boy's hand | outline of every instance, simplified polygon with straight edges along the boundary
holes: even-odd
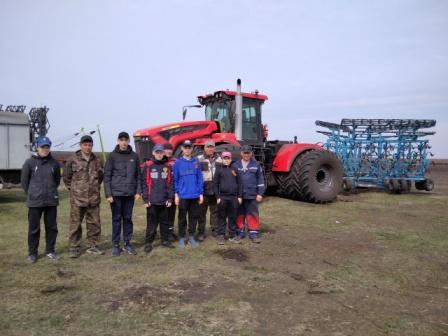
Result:
[[[256,197],[256,201],[258,202],[261,202],[263,198],[261,195],[257,195]]]
[[[219,197],[217,200],[217,204],[220,204],[221,200]]]
[[[203,204],[204,198],[203,200],[203,195],[200,195],[199,198],[199,203],[198,201],[199,205]]]
[[[241,206],[242,202],[242,198],[239,197],[238,200],[238,202]]]
[[[175,205],[177,205],[178,206],[180,202],[179,196],[176,194],[175,197]]]
[[[149,202],[145,203],[144,202],[144,207],[147,208],[149,208],[151,205],[151,203]]]
[[[166,203],[166,207],[171,207],[172,205],[172,203],[169,199]]]
[[[114,201],[113,197],[111,196],[107,198],[107,200],[109,203],[113,203]]]

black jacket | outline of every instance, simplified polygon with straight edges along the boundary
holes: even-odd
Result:
[[[106,197],[115,196],[134,196],[136,193],[141,194],[140,179],[140,165],[138,155],[133,151],[131,146],[128,146],[127,150],[121,151],[117,145],[113,152],[110,153],[105,165],[104,178],[104,188]]]
[[[60,166],[58,162],[49,154],[47,157],[41,157],[36,155],[26,160],[22,168],[21,175],[21,185],[27,195],[27,207],[36,207],[59,206],[59,199],[58,188],[61,179]]]
[[[219,165],[221,166],[217,166],[214,176],[213,184],[214,186],[214,193],[217,198],[227,199],[237,197],[242,197],[243,189],[240,176],[235,168],[231,166]]]
[[[154,159],[153,160],[149,160],[142,164],[142,169],[141,176],[142,196],[145,203],[149,203],[157,205],[164,205],[167,200],[173,201],[173,193],[172,174],[170,165],[166,160],[158,161]]]

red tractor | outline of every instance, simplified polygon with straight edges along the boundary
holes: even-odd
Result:
[[[240,149],[241,145],[251,145],[254,151],[254,156],[263,166],[269,191],[275,191],[284,196],[316,203],[323,203],[333,201],[341,189],[343,177],[343,168],[335,154],[326,150],[319,144],[298,143],[294,141],[267,140],[267,126],[262,124],[261,111],[262,106],[268,97],[257,92],[251,93],[241,92],[241,80],[237,80],[237,91],[223,90],[206,95],[197,97],[200,105],[205,107],[205,121],[196,121],[180,122],[157,127],[142,129],[135,132],[134,137],[137,152],[143,161],[152,156],[152,149],[155,144],[171,143],[175,150],[174,155],[179,156],[181,152],[181,145],[187,138],[194,143],[195,151],[201,152],[206,141],[212,139],[216,144],[217,152],[231,151],[235,159],[239,158]]]

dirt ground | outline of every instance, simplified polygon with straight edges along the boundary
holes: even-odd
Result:
[[[67,191],[63,191],[59,215],[59,234],[57,248],[64,258],[56,263],[45,260],[43,255],[35,265],[25,264],[27,226],[23,192],[19,190],[0,190],[0,292],[2,300],[0,307],[0,335],[334,335],[448,335],[448,170],[434,166],[430,174],[435,179],[436,189],[431,193],[416,191],[402,195],[394,195],[379,191],[360,190],[348,196],[341,196],[339,201],[328,205],[315,205],[274,197],[267,197],[261,206],[262,228],[262,244],[255,245],[246,240],[240,245],[219,246],[209,237],[198,249],[168,250],[156,246],[150,258],[143,254],[145,214],[141,203],[136,208],[134,219],[137,256],[110,257],[111,243],[110,209],[103,203],[103,246],[108,255],[97,257],[84,254],[77,260],[69,260],[67,239],[69,212]]]

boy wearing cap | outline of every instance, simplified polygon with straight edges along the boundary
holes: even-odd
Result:
[[[27,195],[28,217],[29,228],[28,233],[28,254],[27,261],[34,264],[37,260],[38,249],[40,234],[40,220],[43,213],[44,217],[46,246],[45,255],[52,260],[59,260],[60,258],[55,252],[55,245],[58,232],[57,225],[57,207],[59,203],[58,187],[61,179],[59,163],[52,157],[50,152],[51,142],[49,138],[45,136],[41,136],[36,139],[37,149],[37,153],[25,161],[21,173],[21,185]]]
[[[218,224],[218,210],[216,197],[214,193],[213,180],[216,169],[222,162],[221,157],[215,153],[215,144],[211,139],[205,143],[204,150],[204,154],[199,155],[198,159],[201,164],[201,166],[204,182],[204,201],[200,208],[198,224],[198,234],[197,239],[202,242],[205,238],[206,219],[207,211],[210,208],[210,224],[213,236],[216,236]]]
[[[179,228],[179,247],[184,249],[186,241],[185,242],[187,223],[187,214],[188,216],[188,223],[189,243],[194,247],[199,246],[194,237],[198,220],[199,208],[203,201],[203,177],[199,162],[197,158],[192,157],[192,145],[191,141],[187,140],[182,145],[183,156],[176,161],[173,167],[174,186],[175,196],[175,203],[179,208],[178,222]]]
[[[265,191],[265,184],[263,171],[259,162],[252,158],[253,153],[251,147],[248,145],[244,145],[241,149],[241,159],[234,164],[240,176],[243,190],[243,201],[238,210],[237,225],[241,237],[244,237],[245,224],[246,224],[249,232],[249,237],[253,243],[260,243],[259,234],[260,227],[258,203],[262,201],[263,195]]]
[[[149,255],[153,249],[152,245],[155,237],[158,225],[160,224],[160,233],[163,247],[172,248],[173,246],[169,240],[169,226],[167,214],[167,208],[171,207],[173,198],[171,168],[164,159],[164,150],[163,145],[158,144],[154,146],[153,153],[154,159],[146,161],[143,165],[141,177],[142,195],[147,212],[147,224],[145,246],[146,255]]]
[[[177,206],[173,203],[171,207],[167,208],[167,212],[169,227],[169,241],[173,241],[177,240],[177,237],[174,231],[174,223],[176,211]],[[169,166],[171,171],[171,175],[173,172],[173,166],[177,159],[173,154],[173,146],[169,143],[165,143],[164,146],[164,158]]]
[[[119,256],[121,252],[120,243],[122,230],[123,231],[124,251],[132,255],[136,255],[136,251],[131,242],[133,231],[132,213],[135,200],[139,200],[141,191],[140,166],[138,155],[134,152],[129,144],[129,134],[126,132],[121,132],[118,136],[117,145],[112,153],[110,153],[105,165],[104,182],[105,193],[107,200],[110,204],[112,213],[112,241],[113,243],[112,256]]]
[[[226,151],[221,154],[222,165],[218,166],[214,176],[214,194],[216,195],[218,207],[218,226],[217,230],[218,236],[218,244],[223,245],[225,241],[225,234],[228,220],[228,226],[230,238],[229,240],[236,243],[240,243],[240,237],[236,233],[236,219],[238,207],[242,202],[242,185],[239,174],[235,167],[231,167],[232,158],[231,153]]]
[[[104,175],[102,162],[92,151],[93,145],[93,141],[92,137],[88,135],[83,135],[80,141],[80,149],[75,154],[67,160],[64,171],[63,177],[65,185],[70,192],[70,199],[71,209],[70,213],[69,254],[70,258],[76,258],[80,256],[80,250],[82,235],[82,224],[84,217],[86,218],[87,238],[90,246],[87,250],[87,253],[98,255],[104,254],[104,251],[100,250],[97,245],[99,243],[101,232],[100,209],[100,189]]]

